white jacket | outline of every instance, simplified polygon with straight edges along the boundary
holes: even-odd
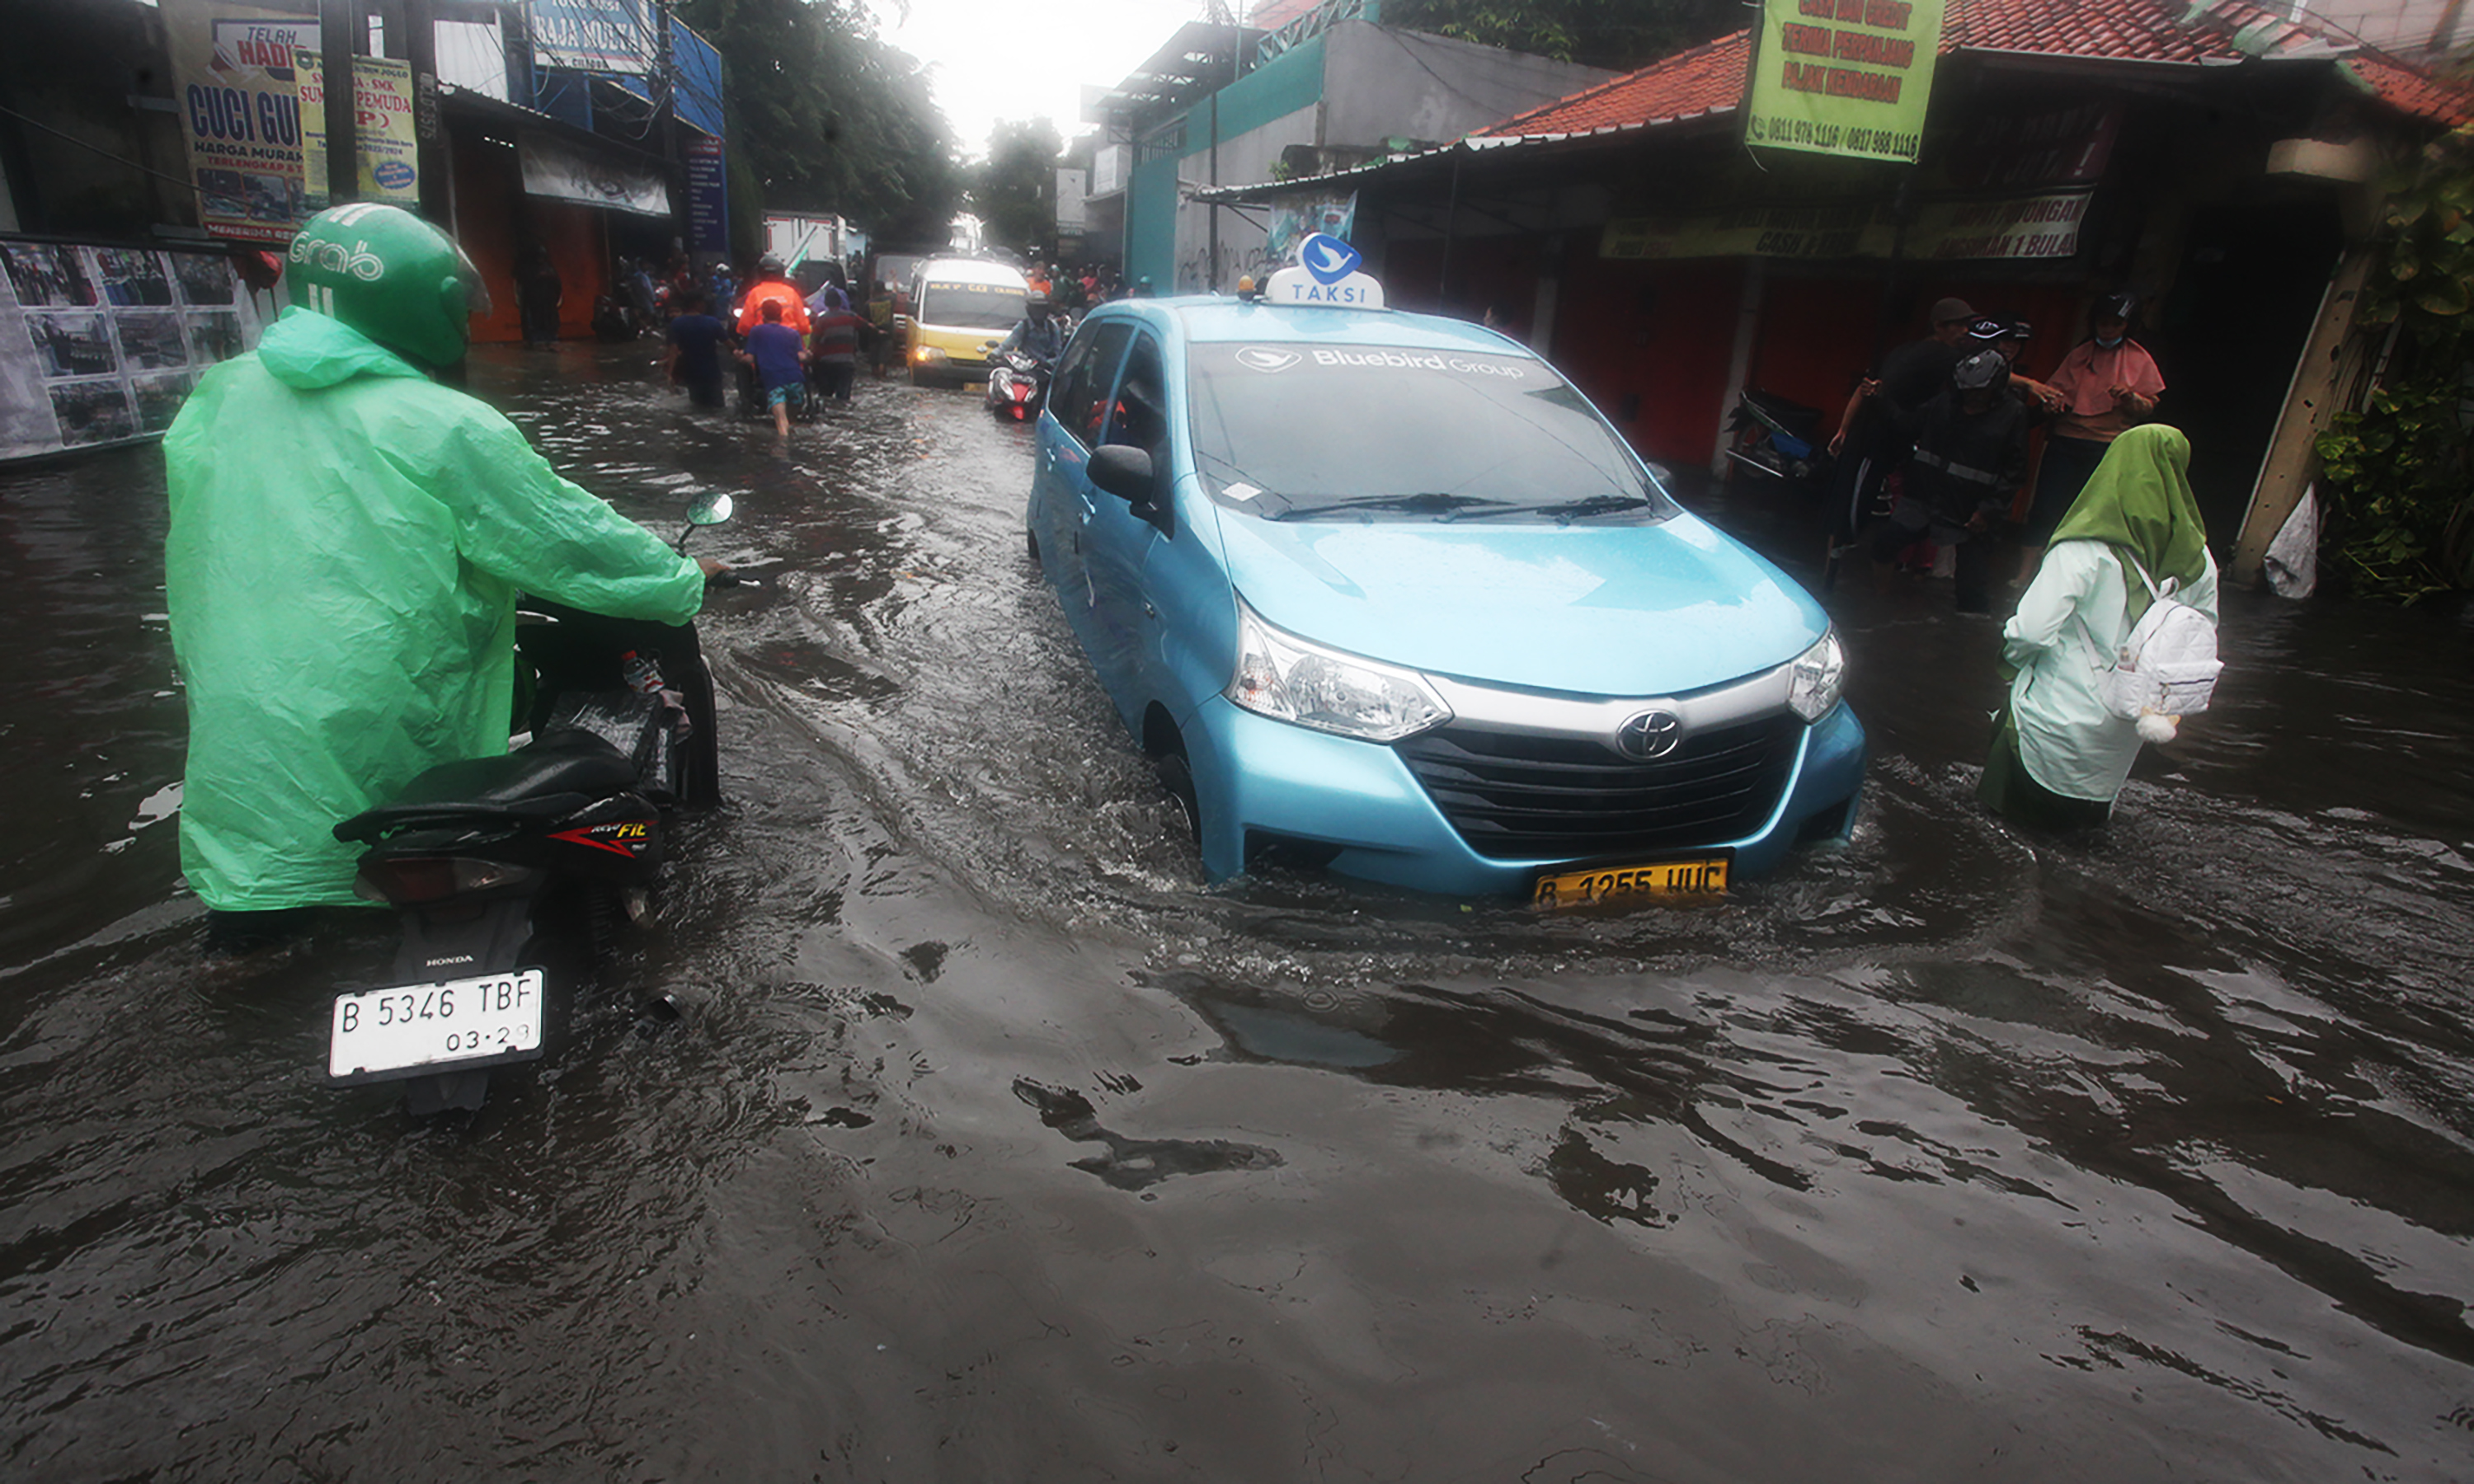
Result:
[[[2054,795],[2107,803],[2118,795],[2142,744],[2132,722],[2110,714],[2099,698],[2097,658],[2113,654],[2128,632],[2125,573],[2110,546],[2096,540],[2068,539],[2050,546],[2015,614],[2004,627],[2004,658],[2019,670],[2011,688],[2011,710],[2018,730],[2022,761],[2032,779]],[[2208,556],[2201,576],[2174,596],[2215,621],[2218,616],[2218,572]]]

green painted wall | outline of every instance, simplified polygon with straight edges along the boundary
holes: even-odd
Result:
[[[1129,289],[1147,275],[1161,295],[1174,291],[1177,186],[1179,159],[1174,153],[1132,166],[1126,196],[1124,281]]]
[[[1319,36],[1220,90],[1218,129],[1221,139],[1235,138],[1322,101],[1326,39]],[[1176,261],[1178,155],[1172,153],[1131,167],[1126,198],[1125,277],[1128,285],[1148,275],[1164,295],[1173,291]],[[1212,103],[1207,100],[1191,106],[1184,116],[1183,159],[1208,155],[1212,144]]]
[[[1319,102],[1322,95],[1326,36],[1318,36],[1218,92],[1219,135],[1223,140],[1235,138]],[[1186,142],[1188,156],[1208,153],[1211,140],[1211,103],[1207,99],[1189,108]]]

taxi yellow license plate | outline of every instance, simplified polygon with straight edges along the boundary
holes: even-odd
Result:
[[[1730,860],[1726,855],[1541,874],[1533,891],[1533,905],[1546,909],[1611,902],[1638,898],[1662,898],[1720,896],[1728,890]]]

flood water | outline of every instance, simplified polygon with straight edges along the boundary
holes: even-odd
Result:
[[[862,381],[856,408],[793,437],[691,416],[649,379],[649,349],[478,355],[473,380],[578,479],[663,531],[698,492],[731,490],[740,519],[697,539],[772,578],[708,606],[731,805],[689,824],[655,915],[584,997],[573,1045],[496,1088],[474,1121],[415,1124],[383,1089],[329,1089],[320,1078],[328,996],[383,980],[391,921],[348,916],[271,961],[207,963],[175,846],[183,726],[160,610],[161,457],[149,449],[0,476],[0,598],[15,700],[0,717],[13,767],[0,831],[0,1473],[13,1480],[2043,1480],[2474,1478],[2474,620],[2461,605],[2407,610],[2230,596],[2219,707],[2138,774],[2101,839],[2025,838],[1975,807],[1997,630],[1950,616],[1946,588],[1831,592],[1876,753],[1856,837],[1704,907],[1563,918],[1282,874],[1211,888],[1023,551],[1029,433],[990,423],[972,395]],[[1703,507],[1766,539],[1774,511]]]

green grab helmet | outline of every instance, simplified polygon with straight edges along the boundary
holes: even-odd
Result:
[[[397,205],[357,202],[328,208],[308,219],[288,249],[295,302],[342,321],[381,346],[429,367],[449,365],[463,357],[469,339],[469,316],[488,312],[490,300],[477,272],[451,237],[431,224]]]

